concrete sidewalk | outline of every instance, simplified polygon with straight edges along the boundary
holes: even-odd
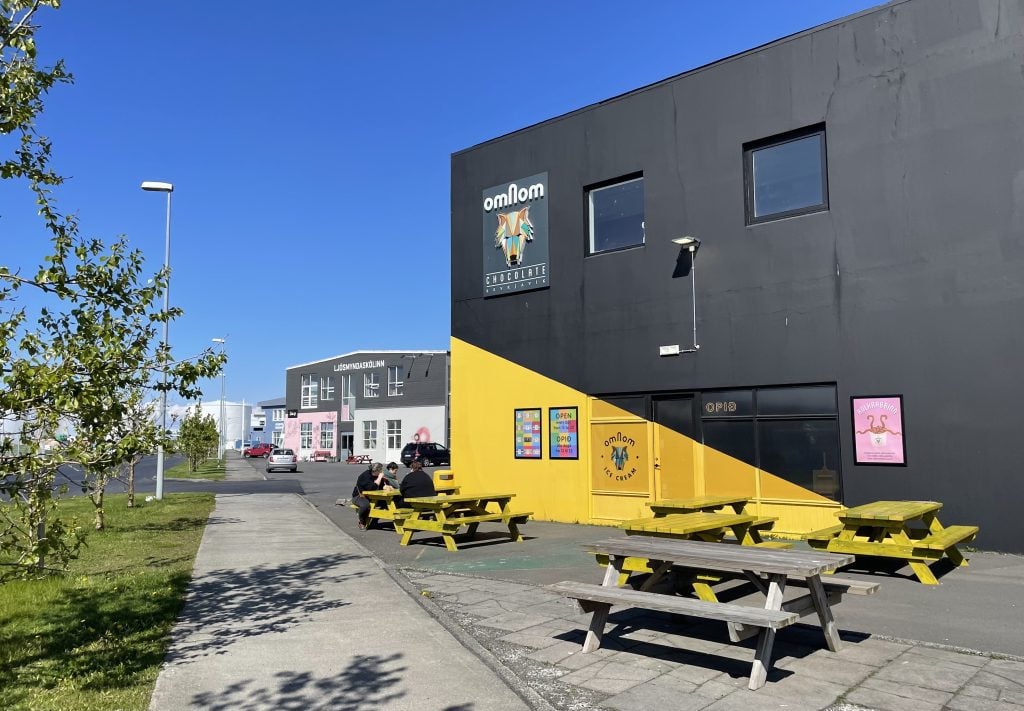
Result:
[[[472,651],[444,628],[368,552],[295,494],[220,495],[201,543],[184,611],[176,626],[167,659],[159,675],[150,706],[154,711],[177,709],[359,709],[382,708],[418,711],[492,709],[519,711],[544,705],[541,700],[529,705]]]
[[[999,620],[1020,635],[1020,556],[992,557],[981,569],[954,571],[945,581],[980,589],[1002,579],[1000,609],[972,610],[946,607],[952,587],[928,588],[899,579],[881,579],[883,591],[869,598],[848,597],[836,610],[845,648],[835,655],[826,650],[817,624],[800,624],[780,632],[767,685],[755,693],[746,689],[755,640],[730,645],[723,626],[637,610],[613,611],[602,648],[584,656],[579,647],[590,618],[542,587],[550,578],[598,581],[600,570],[580,555],[582,542],[613,533],[607,528],[530,522],[525,543],[513,544],[497,531],[482,530],[478,540],[453,555],[431,539],[403,548],[390,530],[356,532],[351,510],[321,503],[330,493],[322,486],[301,496],[264,494],[220,495],[201,547],[187,605],[153,698],[152,709],[204,708],[475,709],[539,709],[569,711],[612,709],[839,709],[1024,711],[1024,658],[879,636],[879,618],[863,612],[916,602],[932,609],[935,623],[956,635],[974,619]],[[229,480],[264,478],[255,464],[229,462]],[[336,522],[334,526],[304,499],[320,506]],[[884,593],[902,587],[899,596]]]

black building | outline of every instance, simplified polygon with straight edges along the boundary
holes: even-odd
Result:
[[[516,486],[524,506],[552,520],[607,522],[643,514],[648,499],[716,492],[748,493],[761,512],[780,516],[778,528],[795,534],[833,522],[836,507],[881,499],[926,499],[944,502],[943,520],[980,525],[979,545],[990,549],[1023,551],[1024,527],[1013,503],[1024,493],[1016,438],[1024,429],[1024,379],[1019,374],[1024,333],[1024,4],[981,0],[897,0],[470,148],[452,156],[452,440],[459,483]],[[560,416],[575,424],[563,450],[550,436]],[[632,458],[624,468],[610,465],[613,450],[627,440]]]

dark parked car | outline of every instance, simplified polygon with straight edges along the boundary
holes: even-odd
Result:
[[[274,448],[273,445],[265,443],[259,443],[243,450],[243,457],[265,457],[269,455]]]
[[[419,460],[426,467],[438,465],[450,466],[450,450],[439,443],[409,443],[403,449],[400,458],[405,467],[410,465],[412,461]]]

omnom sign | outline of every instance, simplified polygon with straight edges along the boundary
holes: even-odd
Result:
[[[483,280],[484,296],[492,296],[549,286],[548,262],[549,246],[547,195],[547,172],[488,188],[482,192],[483,244]]]

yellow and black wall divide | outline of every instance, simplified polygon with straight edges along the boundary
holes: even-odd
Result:
[[[838,504],[827,496],[810,491],[731,456],[708,447],[666,425],[659,424],[601,398],[592,397],[458,339],[452,339],[452,431],[453,467],[457,482],[467,490],[509,490],[517,493],[517,505],[533,511],[540,520],[613,524],[625,519],[649,515],[648,500],[686,497],[702,494],[745,494],[751,499],[750,511],[779,517],[778,532],[792,535],[831,524]],[[516,411],[540,412],[539,457],[519,457]],[[560,458],[552,452],[559,446],[551,412],[576,409],[576,458]]]

